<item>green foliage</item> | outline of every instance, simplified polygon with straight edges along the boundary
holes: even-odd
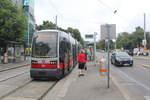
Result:
[[[98,42],[96,46],[97,46],[97,49],[103,49],[104,51],[105,47],[105,40],[102,40]]]
[[[108,46],[106,42],[105,44],[105,40],[100,40],[97,44],[97,49],[100,49],[105,50]],[[113,50],[115,46],[115,44],[111,39],[109,42],[109,46],[111,50]]]
[[[124,32],[118,35],[117,40],[117,48],[132,49],[136,47],[138,47],[142,46],[142,41],[144,38],[144,31],[141,27],[137,27],[135,31],[130,34],[131,33]],[[147,37],[148,47],[150,47],[150,43],[149,39],[150,39],[149,35],[147,32]]]
[[[17,7],[16,5],[12,4],[12,1],[10,0],[0,0],[0,28],[1,26],[0,31],[0,39],[3,40],[18,41],[23,41],[23,35],[27,29],[27,20],[24,14],[22,9]]]
[[[51,22],[47,21],[43,21],[43,24],[38,26],[38,30],[53,29],[56,29],[56,24],[54,24]]]

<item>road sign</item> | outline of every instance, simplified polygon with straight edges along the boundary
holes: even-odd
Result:
[[[103,24],[105,25],[101,25],[101,39],[104,40],[109,39],[107,38],[111,39],[109,40],[116,39],[116,24]]]
[[[146,44],[146,40],[142,40],[142,45],[145,46]]]
[[[93,34],[87,34],[86,33],[85,38],[89,39],[93,39]]]

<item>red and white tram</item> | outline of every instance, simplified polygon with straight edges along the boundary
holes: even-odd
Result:
[[[79,44],[71,35],[61,31],[55,30],[42,30],[37,32],[36,32],[33,37],[32,48],[32,54],[31,65],[30,74],[31,78],[36,78],[34,79],[41,78],[48,78],[55,77],[59,79],[71,71],[73,67],[77,64],[77,56],[79,49]]]

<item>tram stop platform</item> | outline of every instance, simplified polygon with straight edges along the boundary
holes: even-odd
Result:
[[[47,94],[43,99],[44,100],[126,100],[123,95],[120,91],[118,87],[114,83],[110,77],[110,88],[107,88],[107,76],[105,75],[100,75],[99,71],[99,67],[94,66],[94,63],[92,62],[88,62],[87,65],[87,71],[86,71],[84,76],[78,76],[79,71],[77,65],[76,67],[71,73],[64,78],[59,81],[52,90],[48,93]]]

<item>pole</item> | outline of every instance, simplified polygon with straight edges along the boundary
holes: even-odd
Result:
[[[109,57],[109,50],[110,52],[109,47],[110,36],[109,27],[110,27],[107,23],[107,28],[108,40],[108,52],[107,50],[108,54],[108,76],[107,74],[108,78],[108,87],[109,89],[110,77],[110,66],[109,62],[110,64]]]
[[[117,42],[115,38],[115,50],[116,52],[117,47],[117,43],[116,42]]]
[[[144,12],[144,48],[146,48],[147,41],[146,40],[146,14]]]
[[[56,14],[55,18],[56,30],[57,28],[57,16]]]
[[[30,44],[29,41],[30,36],[29,35],[30,30],[29,27],[29,17],[30,19],[29,10],[29,5],[28,7],[27,10],[28,8],[27,14],[28,12],[28,48]]]
[[[94,32],[94,56],[95,66],[96,64],[96,32]]]

